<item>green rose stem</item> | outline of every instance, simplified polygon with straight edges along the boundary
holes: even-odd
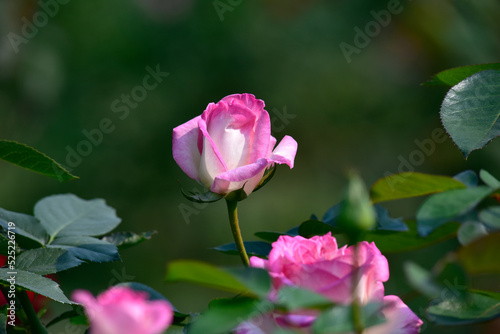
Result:
[[[18,290],[17,292],[18,298],[25,312],[28,319],[29,324],[31,331],[28,333],[39,334],[48,334],[47,330],[42,324],[32,305],[28,295],[25,290]]]
[[[226,199],[227,206],[229,219],[234,241],[235,241],[240,257],[244,265],[248,267],[249,265],[249,259],[245,249],[239,226],[237,211],[237,201],[233,201]]]
[[[354,250],[353,254],[354,260],[354,270],[353,274],[352,295],[352,312],[354,329],[356,334],[362,334],[364,329],[362,317],[362,312],[359,297],[357,292],[357,288],[359,284],[360,277],[359,276],[359,266],[358,262],[359,258],[359,249],[357,241],[354,245]]]

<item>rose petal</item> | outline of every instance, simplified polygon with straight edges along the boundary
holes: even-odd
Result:
[[[239,105],[244,107],[250,109],[256,118],[253,127],[253,134],[252,138],[248,138],[249,143],[251,144],[250,156],[247,165],[256,162],[259,158],[268,157],[268,153],[270,145],[271,131],[271,124],[268,112],[264,110],[265,104],[261,99],[256,99],[254,95],[244,93],[246,94],[233,94],[221,100],[226,101],[231,105]]]
[[[206,121],[208,136],[212,139],[214,146],[220,154],[220,157],[228,170],[254,162],[250,159],[253,149],[253,143],[255,135],[255,131],[254,127],[257,121],[257,115],[250,109],[240,103],[232,103],[232,100],[223,99],[214,106],[206,109],[201,118]],[[267,141],[270,141],[268,136]]]
[[[297,142],[293,138],[289,136],[285,136],[278,145],[273,151],[270,158],[273,162],[281,164],[287,164],[290,168],[294,168],[294,161],[296,154],[298,146]]]
[[[200,162],[201,154],[200,142],[199,142],[201,134],[198,127],[198,123],[202,116],[198,116],[183,124],[173,129],[173,147],[172,145],[173,158],[183,171],[190,177],[198,181],[200,180],[198,171]]]
[[[248,181],[252,178],[262,173],[269,164],[269,160],[262,158],[252,164],[236,168],[223,173],[217,176],[211,188],[211,191],[216,193],[223,194],[242,188],[246,181]],[[247,191],[247,187],[245,185],[245,191]],[[254,181],[251,183],[255,183],[255,179],[251,181]]]
[[[369,334],[418,334],[423,323],[399,297],[391,295],[383,297],[384,307],[382,311],[386,319],[385,323],[375,326],[366,329],[364,333]]]

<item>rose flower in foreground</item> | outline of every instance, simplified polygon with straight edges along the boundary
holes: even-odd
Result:
[[[72,299],[84,306],[85,312],[90,323],[90,334],[158,334],[163,333],[172,322],[173,318],[173,308],[166,300],[148,300],[148,295],[146,292],[136,291],[130,288],[117,286],[110,288],[101,294],[95,299],[90,292],[83,290],[77,290],[73,293]]]
[[[276,140],[271,134],[271,124],[269,114],[264,108],[264,102],[249,94],[234,94],[224,98],[216,104],[210,103],[202,114],[173,129],[173,155],[174,159],[184,172],[193,179],[200,182],[213,192],[224,195],[244,187],[245,194],[249,195],[259,183],[266,169],[275,163],[287,165],[293,169],[295,155],[297,150],[297,143],[291,136],[285,136],[276,148]]]
[[[384,296],[384,289],[383,282],[387,281],[389,277],[388,261],[380,252],[374,243],[362,242],[358,244],[358,258],[355,263],[353,256],[354,246],[338,248],[336,239],[329,233],[323,236],[317,236],[307,239],[300,236],[293,237],[287,236],[281,236],[272,246],[268,261],[257,257],[250,258],[250,266],[267,269],[272,279],[273,287],[270,298],[274,300],[281,286],[294,286],[311,290],[324,296],[338,304],[347,305],[352,304],[353,276],[357,269],[359,277],[358,284],[356,291],[357,298],[362,305],[373,302],[383,304],[382,313],[386,319],[385,323],[367,328],[363,333],[370,334],[409,334],[418,333],[422,322],[397,296]],[[316,317],[313,310],[302,314],[298,312],[287,314],[276,312],[264,315],[256,322],[249,321],[242,324],[236,330],[236,334],[258,334],[271,333],[279,327],[298,330],[302,333],[311,333],[310,328]]]

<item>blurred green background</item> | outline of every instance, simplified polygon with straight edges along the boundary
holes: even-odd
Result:
[[[86,288],[96,293],[121,281],[140,281],[164,293],[181,312],[202,311],[210,299],[222,293],[185,284],[164,285],[165,264],[174,259],[195,258],[218,264],[238,264],[239,259],[209,249],[232,240],[223,202],[197,208],[180,195],[178,180],[188,191],[197,184],[184,175],[171,157],[172,128],[200,114],[209,102],[216,102],[228,94],[248,92],[265,101],[277,139],[290,134],[300,144],[293,171],[282,166],[268,186],[240,204],[240,219],[245,240],[255,240],[253,233],[263,230],[284,231],[304,221],[313,213],[320,216],[341,197],[347,169],[355,168],[369,185],[387,173],[406,171],[407,160],[416,171],[452,175],[463,170],[485,168],[498,177],[500,140],[471,155],[467,162],[449,138],[419,160],[415,151],[422,151],[415,141],[431,139],[432,130],[441,128],[438,111],[446,88],[420,86],[438,71],[457,66],[498,61],[500,50],[500,3],[494,0],[419,1],[223,0],[217,1],[185,0],[39,0],[0,0],[0,137],[20,141],[36,148],[69,167],[81,179],[64,184],[0,161],[0,207],[29,214],[38,199],[53,194],[71,192],[85,199],[104,198],[123,220],[118,230],[139,232],[156,229],[159,233],[151,240],[122,253],[123,263],[85,265],[59,275],[63,290],[69,294],[76,288]],[[401,265],[409,257],[429,269],[441,255],[457,246],[454,240],[443,246],[389,257],[392,276],[386,291],[404,296],[411,290],[404,283]],[[92,132],[106,118],[112,121],[112,129],[78,161],[67,153],[82,147],[86,131]],[[412,219],[420,200],[389,203],[385,205],[393,215]],[[153,90],[140,90],[149,68],[167,73]],[[424,332],[458,333],[471,331],[473,327],[439,328],[428,323]],[[410,296],[406,300],[425,321],[425,299]],[[392,6],[397,5],[398,11],[376,24],[376,15]],[[342,42],[358,49],[346,59],[340,46]],[[498,333],[498,323],[479,326],[485,332]],[[367,28],[368,38],[355,37]],[[134,94],[129,103],[121,99]]]

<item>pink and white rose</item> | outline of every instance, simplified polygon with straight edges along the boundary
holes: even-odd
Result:
[[[136,291],[130,288],[117,286],[110,288],[101,294],[96,298],[89,292],[85,290],[76,290],[71,297],[74,301],[82,304],[90,324],[90,334],[158,334],[162,333],[171,325],[173,318],[173,308],[166,300],[148,300],[148,295],[146,292]]]
[[[247,195],[253,191],[260,181],[266,169],[275,163],[288,165],[292,169],[297,149],[297,143],[291,136],[285,136],[279,144],[275,147],[277,141],[271,134],[271,124],[269,114],[264,108],[265,104],[262,100],[257,99],[251,94],[233,94],[225,97],[217,103],[210,103],[202,114],[173,129],[173,158],[181,168],[189,177],[202,183],[213,192],[224,195],[243,187]]]
[[[383,256],[374,243],[362,242],[358,244],[358,255],[356,259],[353,255],[354,246],[338,248],[336,239],[329,233],[323,236],[317,236],[307,239],[300,236],[293,237],[287,236],[281,236],[273,245],[267,261],[257,257],[250,258],[250,266],[267,269],[272,279],[273,287],[270,298],[276,300],[278,290],[283,286],[295,286],[311,290],[324,296],[338,304],[347,305],[352,304],[353,278],[357,271],[356,297],[362,304],[373,303],[382,303],[382,314],[386,317],[386,322],[366,329],[364,333],[371,334],[411,334],[418,333],[422,322],[397,296],[384,296],[384,287],[383,283],[389,279],[389,269],[387,259]],[[259,324],[250,322],[243,323],[237,329],[237,334],[259,334],[271,332],[270,328],[292,328],[303,333],[310,333],[310,325],[315,321],[315,315],[309,312],[303,313],[284,314],[276,313],[263,315]]]

